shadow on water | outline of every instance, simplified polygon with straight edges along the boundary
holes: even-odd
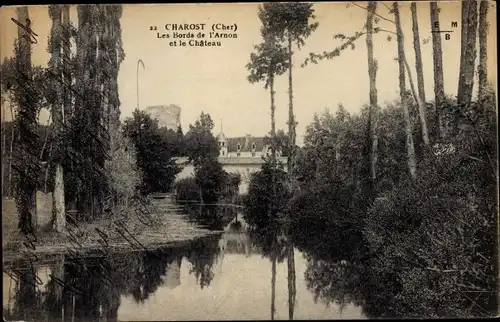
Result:
[[[17,262],[4,269],[4,282],[7,275],[13,285],[9,286],[9,291],[14,293],[4,305],[4,318],[9,319],[37,321],[116,321],[121,298],[128,295],[138,304],[146,302],[161,286],[174,287],[180,284],[179,272],[184,258],[189,265],[189,274],[195,276],[200,289],[210,285],[214,275],[212,269],[219,253],[218,236],[210,236],[196,240],[185,246],[165,248],[160,248],[153,251],[147,251],[113,254],[109,254],[105,257],[73,258],[68,255],[60,255],[44,263],[36,263]]]
[[[183,209],[188,215],[189,220],[204,228],[211,230],[223,230],[229,224],[233,222],[238,223],[242,216],[240,208],[233,205],[226,205],[222,204],[218,205],[204,205],[197,203],[183,203]]]
[[[8,320],[45,321],[102,321],[168,319],[230,319],[247,318],[252,319],[339,318],[337,309],[325,310],[325,303],[346,304],[352,302],[360,304],[355,288],[349,285],[357,283],[356,277],[357,271],[348,265],[340,272],[338,263],[323,259],[310,248],[302,254],[294,246],[281,226],[256,231],[248,228],[240,209],[221,206],[200,207],[191,205],[187,211],[189,219],[197,224],[221,231],[221,235],[214,235],[193,240],[183,245],[159,248],[153,251],[133,251],[126,253],[109,253],[99,257],[77,257],[68,254],[54,256],[39,262],[15,262],[4,268],[4,317]],[[350,317],[363,317],[355,312]]]

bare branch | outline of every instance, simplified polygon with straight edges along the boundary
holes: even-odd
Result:
[[[395,35],[397,35],[397,33],[386,29],[380,28],[376,27],[378,28],[374,28],[375,33],[381,32],[385,32]]]
[[[384,2],[381,3],[389,10],[390,13],[392,9],[390,8],[389,7],[389,6]]]
[[[308,59],[307,57],[301,65],[302,68],[306,66],[310,62],[317,64],[319,60],[327,59],[331,59],[335,57],[340,56],[340,52],[350,47],[353,49],[355,48],[354,43],[357,40],[362,36],[366,34],[365,30],[366,24],[361,30],[356,32],[352,37],[348,37],[337,35],[333,38],[338,38],[347,39],[347,41],[341,45],[336,47],[336,48],[329,52],[325,51],[321,54],[310,53]]]
[[[395,25],[396,24],[395,21],[391,20],[380,15],[376,13],[373,14],[383,20],[387,21]],[[366,11],[368,10],[367,8],[357,4],[354,2],[350,2],[354,5]]]

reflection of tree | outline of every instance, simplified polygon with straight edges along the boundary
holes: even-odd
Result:
[[[32,320],[36,317],[36,311],[40,306],[40,293],[37,288],[39,280],[37,279],[36,270],[33,264],[29,263],[27,266],[15,265],[13,270],[15,275],[18,279],[18,286],[15,297],[15,303],[13,311],[13,314],[17,319]]]
[[[183,208],[188,213],[190,218],[196,222],[197,224],[210,230],[222,230],[224,226],[224,221],[222,220],[226,217],[226,212],[231,211],[231,207],[227,207],[212,205],[188,204]]]
[[[116,321],[121,296],[132,295],[136,302],[145,302],[164,282],[167,266],[172,265],[172,269],[179,269],[183,255],[187,258],[192,266],[190,273],[194,273],[202,288],[209,285],[213,278],[212,268],[218,254],[218,236],[212,236],[197,240],[185,247],[172,247],[150,251],[140,251],[125,253],[112,253],[91,257],[73,257],[69,255],[60,255],[50,267],[51,274],[46,286],[46,293],[38,291],[36,285],[40,283],[33,264],[16,264],[10,269],[11,273],[18,281],[13,312],[6,317],[10,319],[38,320],[42,314],[50,321],[96,321],[104,318],[108,321]]]
[[[275,310],[275,299],[276,279],[276,258],[272,258],[271,261],[272,266],[271,267],[271,320],[274,320]]]
[[[152,294],[163,284],[162,276],[165,275],[168,262],[168,254],[166,250],[160,250],[162,251],[150,252],[145,252],[139,256],[143,257],[141,263],[139,270],[136,273],[135,286],[132,291],[133,296],[135,301],[143,303]]]
[[[61,310],[64,305],[64,296],[63,298],[64,288],[65,269],[64,266],[64,254],[56,257],[55,263],[51,267],[51,271],[50,278],[48,282],[46,287],[47,291],[47,295],[44,302],[44,306],[51,320],[56,320],[59,316],[61,314]]]
[[[287,278],[288,286],[289,308],[289,319],[293,321],[296,293],[296,283],[295,268],[294,251],[294,247],[292,242],[288,240],[286,250],[287,248],[287,267],[288,273]]]
[[[347,200],[348,192],[339,190],[337,196],[327,199],[320,193],[304,196],[300,202],[296,202],[294,208],[295,216],[291,230],[291,236],[296,247],[306,255],[307,265],[305,276],[307,287],[315,296],[315,301],[320,301],[328,305],[333,303],[343,308],[350,303],[367,307],[368,291],[371,287],[370,277],[367,268],[367,252],[363,242],[362,233],[359,229],[359,221],[354,214],[347,214],[347,207],[342,206],[341,200]],[[316,209],[312,213],[310,209]]]
[[[398,288],[399,283],[395,274],[390,281],[382,281],[379,276],[374,276],[370,268],[370,259],[360,236],[353,234],[355,236],[346,236],[347,232],[339,231],[341,226],[348,229],[349,225],[329,224],[317,228],[325,234],[305,234],[295,239],[298,247],[306,256],[307,264],[305,275],[307,287],[314,295],[316,301],[321,301],[327,305],[336,304],[342,309],[349,304],[362,306],[364,314],[372,317],[379,316],[389,309],[387,305],[387,296],[394,294],[392,288]],[[352,248],[347,249],[346,244]],[[380,287],[384,285],[387,289]],[[320,235],[322,240],[318,239]]]
[[[277,225],[271,225],[264,229],[254,229],[249,232],[252,241],[257,247],[261,249],[262,256],[269,259],[271,262],[271,320],[274,320],[275,316],[275,305],[276,283],[276,264],[283,262],[286,255],[286,249],[283,237],[283,233],[281,227]]]
[[[190,274],[194,273],[196,278],[202,289],[210,284],[214,276],[212,269],[220,250],[218,244],[219,236],[210,236],[196,240],[188,246],[187,256],[186,257],[191,264]]]
[[[99,264],[100,259],[82,260],[69,262],[66,268],[65,284],[68,286],[65,290],[65,298],[72,299],[72,303],[67,303],[70,307],[70,311],[77,318],[91,321],[100,318],[100,313],[101,305],[109,294],[109,288],[106,284],[111,282],[103,278],[110,275]]]
[[[347,188],[338,190],[333,182],[330,188],[326,185],[320,189],[316,189],[298,196],[291,206],[293,217],[291,232],[291,236],[296,247],[303,252],[312,253],[323,258],[338,261],[348,258],[360,257],[367,252],[364,246],[362,232],[360,228],[363,226],[362,215],[354,212],[346,204],[346,200],[351,200],[352,192]]]
[[[277,260],[278,263],[282,263],[286,256],[286,247],[283,237],[283,233],[281,229],[278,225],[274,225],[264,229],[253,229],[249,231],[250,237],[253,244],[261,250],[262,257],[267,258],[271,260]]]
[[[183,258],[182,254],[177,254],[173,260],[172,261],[168,263],[166,271],[165,279],[165,285],[170,288],[174,288],[180,285],[181,282],[180,277],[180,273],[182,262],[182,258]]]
[[[355,265],[345,262],[337,262],[318,259],[310,255],[306,255],[307,263],[307,268],[305,274],[305,279],[307,284],[307,288],[313,293],[316,301],[320,300],[327,305],[334,303],[338,305],[342,308],[349,303],[360,305],[363,297],[362,280],[361,271]]]

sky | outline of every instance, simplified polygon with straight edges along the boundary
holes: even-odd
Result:
[[[250,84],[247,80],[246,66],[254,46],[261,42],[257,3],[240,4],[218,4],[124,5],[121,21],[123,46],[126,56],[120,67],[118,83],[122,118],[130,116],[137,104],[137,77],[139,84],[140,109],[144,109],[148,106],[176,104],[181,107],[181,124],[185,132],[202,111],[211,115],[215,123],[214,134],[219,133],[222,124],[227,137],[248,135],[265,136],[270,130],[270,96],[261,84]],[[369,85],[365,37],[359,39],[354,50],[349,49],[334,59],[301,68],[301,64],[310,52],[318,53],[335,48],[341,43],[332,36],[338,32],[349,36],[360,30],[366,21],[366,11],[353,5],[346,9],[346,3],[323,3],[313,4],[319,28],[306,40],[306,45],[299,50],[295,46],[293,62],[294,107],[297,121],[297,139],[299,144],[315,113],[321,113],[327,109],[334,112],[340,102],[349,112],[356,113],[369,101]],[[161,34],[166,23],[206,23],[209,29],[213,23],[237,26],[237,38],[222,40],[222,47],[169,47],[170,39],[158,39],[155,31],[150,31],[150,26],[157,26]],[[460,1],[440,1],[441,30],[453,30],[448,41],[442,36],[445,93],[456,96],[460,56]],[[374,35],[374,55],[378,62],[377,87],[379,104],[398,99],[398,63],[394,59],[397,55],[397,42],[387,40],[387,32]],[[29,6],[32,28],[38,35],[38,43],[33,46],[33,64],[46,66],[49,58],[46,39],[50,32],[51,23],[46,6]],[[14,40],[17,36],[17,27],[9,18],[16,18],[15,7],[1,7],[0,12],[0,57],[12,56]],[[276,96],[276,127],[287,130],[288,108],[288,77],[286,74],[277,78],[275,86]],[[405,52],[416,84],[415,57],[413,46],[410,1],[400,2],[401,19],[405,40]],[[490,29],[488,40],[488,69],[490,82],[496,87],[496,3],[491,2],[488,18]],[[432,51],[432,42],[421,44],[426,96],[429,101],[434,98]],[[421,42],[431,39],[429,2],[417,2],[419,27]],[[386,7],[391,3],[378,2],[377,13],[393,20]],[[395,31],[394,25],[381,19],[379,27]],[[76,7],[71,7],[71,21],[77,22]],[[140,69],[137,76],[137,59],[144,61],[145,69]],[[44,112],[40,117],[41,122],[47,119],[48,112]],[[452,21],[458,21],[458,28],[451,28]],[[363,7],[366,2],[356,2]],[[477,76],[474,92],[477,92]]]

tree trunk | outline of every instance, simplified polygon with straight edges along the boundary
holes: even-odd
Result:
[[[120,20],[122,13],[122,6],[113,5],[111,11],[111,15],[113,18],[113,23],[111,24],[112,30],[111,34],[113,38],[112,42],[117,51],[112,51],[110,58],[110,63],[112,67],[112,71],[111,76],[109,89],[110,91],[109,97],[110,103],[112,109],[110,112],[110,122],[118,124],[120,123],[119,118],[120,113],[119,106],[120,105],[118,93],[118,80],[117,82],[119,67],[123,59],[122,54],[123,50],[121,46],[121,33]],[[181,136],[180,137],[182,140],[182,131],[179,125],[177,128],[181,130],[180,132]]]
[[[462,1],[462,27],[461,52],[460,67],[459,82],[457,94],[457,103],[466,105],[470,103],[472,98],[472,93],[474,81],[474,77],[476,54],[476,38],[478,14],[477,5],[477,1],[471,0]]]
[[[486,91],[487,85],[487,44],[488,24],[487,20],[489,1],[483,0],[480,2],[479,17],[479,31],[478,29],[479,37],[479,60],[478,73],[479,79],[478,100],[481,101],[484,99]]]
[[[367,24],[366,26],[367,30],[366,43],[367,47],[368,65],[368,69],[370,89],[369,95],[370,99],[370,104],[369,117],[371,142],[370,161],[370,172],[372,184],[372,187],[376,179],[376,171],[378,143],[377,126],[378,128],[378,101],[376,85],[377,63],[374,58],[373,49],[373,20],[377,4],[375,1],[370,1],[368,5]]]
[[[416,3],[412,2],[411,6],[412,16],[412,24],[414,43],[415,54],[416,64],[417,80],[418,92],[419,101],[418,102],[420,119],[421,121],[421,127],[424,144],[429,145],[429,137],[427,124],[426,111],[426,104],[425,87],[423,73],[423,68],[420,44]]]
[[[425,90],[423,73],[423,69],[421,52],[419,35],[418,20],[416,4],[417,3],[413,2],[411,4],[412,20],[413,40],[415,52],[416,69],[417,73],[418,93],[423,102],[426,102]]]
[[[63,124],[67,124],[68,120],[72,114],[73,110],[72,103],[72,92],[70,88],[73,78],[71,72],[71,36],[70,29],[71,25],[70,20],[70,5],[61,5],[62,9],[62,65],[63,67],[62,72],[64,88],[63,89],[63,105],[62,116]]]
[[[270,89],[271,109],[271,133],[272,139],[271,143],[272,155],[272,160],[274,164],[276,161],[276,139],[275,118],[275,99],[274,94],[275,96],[274,87],[274,77],[272,76],[270,80]]]
[[[5,167],[5,157],[6,153],[5,149],[6,145],[6,130],[5,113],[4,94],[3,92],[0,98],[1,102],[0,103],[2,108],[1,113],[1,118],[2,140],[2,148],[1,152],[2,156],[2,165],[1,174],[2,178],[1,179],[2,198],[3,200],[4,194],[4,187],[5,187],[4,183]]]
[[[289,119],[288,123],[289,127],[289,151],[287,161],[287,167],[288,173],[292,174],[293,164],[293,159],[295,143],[295,121],[293,107],[293,84],[292,69],[293,71],[292,62],[292,55],[293,57],[292,48],[292,39],[291,34],[292,33],[288,32],[288,53],[289,73],[288,77],[289,85]]]
[[[65,127],[69,122],[70,118],[74,115],[73,94],[71,88],[73,81],[73,75],[71,71],[72,66],[71,55],[71,34],[70,9],[70,5],[62,5],[62,27],[63,31],[62,38],[62,72],[64,88],[62,92],[63,97],[62,114],[62,121]],[[67,205],[66,191],[64,182],[65,174],[69,171],[68,167],[62,167],[61,177],[63,193],[64,210],[69,209],[73,210],[76,207],[70,203]],[[64,215],[64,223],[59,223],[66,225]],[[57,167],[56,172],[57,174]]]
[[[400,65],[403,64],[403,70],[406,68],[409,80],[411,92],[417,104],[418,108],[421,127],[422,138],[425,145],[429,144],[428,130],[427,127],[426,114],[425,109],[426,111],[425,103],[421,97],[416,92],[410,67],[406,59],[404,45],[404,36],[399,18],[399,6],[394,2],[394,11],[397,11],[397,16],[398,21],[394,22],[396,23],[398,43],[398,50],[401,49],[403,55],[399,58],[402,62],[400,60]]]
[[[468,25],[467,27],[468,19],[468,9],[471,2],[467,0],[461,1],[461,44],[459,74],[459,78],[457,94],[457,98],[460,102],[460,96],[462,96],[464,91],[465,64],[466,55],[467,51],[467,39]]]
[[[442,121],[442,117],[443,109],[446,99],[444,91],[443,68],[442,50],[441,39],[441,34],[437,32],[432,33],[433,51],[433,60],[434,82],[435,106],[435,115],[436,119],[435,128],[438,138],[441,139],[444,137],[444,127]],[[430,10],[431,28],[435,28],[437,24],[439,27],[439,10],[437,2],[430,2]]]
[[[65,200],[64,190],[63,169],[62,164],[56,164],[55,169],[54,190],[52,195],[53,199],[53,229],[57,232],[64,232],[66,225]]]
[[[52,196],[52,227],[55,232],[63,232],[65,229],[65,207],[64,184],[63,170],[61,160],[61,149],[63,148],[60,142],[61,138],[61,134],[64,126],[64,105],[65,101],[64,94],[66,86],[58,84],[56,90],[56,95],[55,100],[52,104],[52,112],[53,128],[56,138],[59,142],[56,143],[57,147],[57,152],[55,158],[55,169],[54,188]],[[62,43],[61,41],[63,36],[61,20],[62,12],[60,5],[51,5],[49,9],[52,21],[51,36],[51,44],[50,48],[51,52],[52,73],[61,79],[64,85],[64,79],[63,66],[61,57]]]
[[[429,144],[429,141],[427,125],[425,109],[425,104],[421,98],[416,92],[410,67],[405,56],[404,59],[404,63],[408,76],[411,91],[414,98],[417,104],[418,108],[419,115],[421,127],[421,131],[424,144],[427,145]],[[404,51],[404,44],[403,47],[403,53]],[[401,33],[402,36],[402,30]],[[404,42],[404,37],[403,40]]]
[[[404,41],[401,29],[399,10],[398,2],[394,2],[394,9],[395,21],[397,29],[397,35],[399,70],[399,88],[400,92],[401,104],[402,105],[405,122],[406,143],[408,160],[407,159],[410,174],[412,178],[416,178],[416,160],[412,135],[411,122],[409,114],[408,106],[408,102],[406,93],[405,76],[405,56],[403,42]]]
[[[271,320],[274,320],[275,316],[275,299],[276,279],[276,259],[274,258],[270,261],[272,261],[272,265],[271,270],[272,270],[271,283]]]
[[[12,170],[13,150],[15,136],[14,115],[12,104],[10,104],[11,122],[11,131],[10,150],[9,154],[8,171],[8,196],[11,197],[13,196],[12,191]]]
[[[289,320],[293,320],[294,316],[294,310],[296,294],[296,279],[295,268],[294,253],[293,244],[288,240],[287,253],[287,257],[288,279],[287,277],[288,283],[288,290]]]
[[[37,140],[37,120],[36,101],[34,101],[34,91],[32,81],[31,50],[31,44],[32,38],[28,31],[32,24],[29,18],[28,7],[17,7],[17,19],[25,28],[18,26],[18,47],[16,51],[16,67],[19,75],[24,81],[19,81],[20,87],[20,92],[18,96],[18,116],[16,120],[24,131],[19,131],[19,142],[16,146],[17,151],[15,168],[18,172],[18,177],[16,191],[16,203],[18,212],[20,217],[19,224],[19,228],[24,235],[33,235],[36,231],[36,192],[38,184],[38,176],[40,169],[38,157],[32,154]]]
[[[271,110],[271,134],[272,138],[271,142],[272,162],[272,169],[271,180],[272,190],[273,196],[271,200],[272,204],[269,210],[269,215],[274,215],[276,196],[276,139],[275,116],[275,104],[274,79],[273,70],[270,73],[270,78],[269,82],[270,88]]]
[[[410,67],[407,60],[405,55],[404,42],[404,35],[401,26],[399,15],[399,6],[394,2],[394,11],[397,11],[397,17],[398,21],[394,22],[396,23],[398,43],[398,51],[401,50],[402,56],[400,54],[400,65],[403,64],[403,70],[406,69],[408,76],[411,91],[414,98],[417,103],[420,121],[422,138],[425,145],[428,145],[429,143],[426,115],[426,108],[425,103],[422,98],[417,94],[413,80]]]

